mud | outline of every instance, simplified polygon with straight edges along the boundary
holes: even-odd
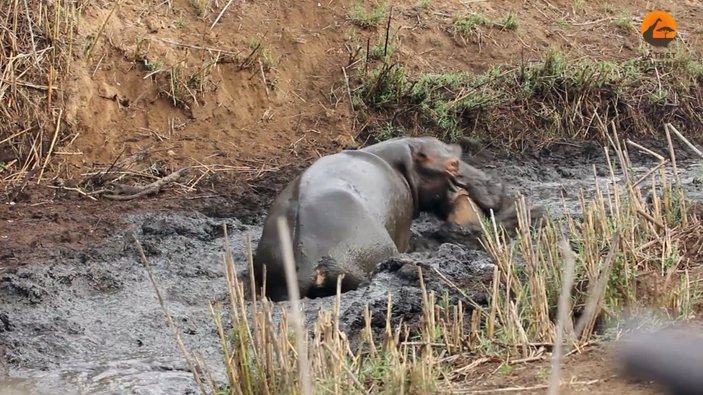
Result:
[[[125,213],[119,217],[126,226],[115,229],[112,235],[81,249],[70,249],[12,268],[0,266],[0,352],[6,363],[0,365],[0,378],[6,372],[8,377],[0,385],[0,394],[30,393],[35,394],[77,393],[124,394],[195,394],[196,387],[171,334],[151,283],[137,253],[134,237],[141,242],[168,308],[181,331],[186,348],[198,351],[217,377],[221,377],[218,340],[208,305],[209,301],[224,301],[227,295],[222,260],[224,242],[231,246],[239,274],[245,275],[246,238],[250,236],[253,248],[258,241],[264,211],[258,206],[256,214],[234,205],[226,210],[216,210]],[[437,270],[480,302],[485,299],[480,287],[490,279],[492,268],[490,260],[474,241],[475,236],[447,231],[437,219],[423,215],[413,223],[413,251],[380,264],[369,287],[344,293],[341,306],[342,328],[353,337],[363,325],[363,306],[370,304],[373,326],[384,327],[388,292],[394,301],[392,321],[413,324],[420,317],[421,301],[417,267],[422,266],[426,287],[440,294],[446,291],[452,303],[460,297],[441,280]],[[551,215],[579,215],[578,191],[582,188],[587,199],[594,193],[594,167],[602,188],[611,182],[603,159],[597,155],[593,158],[581,157],[579,163],[567,164],[559,157],[515,161],[490,159],[495,171],[503,176],[505,181],[528,196],[531,202],[544,205]],[[679,162],[683,182],[692,198],[700,200],[700,181],[691,163]],[[334,298],[304,300],[308,325],[320,309],[330,309]],[[643,174],[652,166],[651,162],[634,163],[636,173]],[[229,238],[224,240],[222,225],[227,225]]]

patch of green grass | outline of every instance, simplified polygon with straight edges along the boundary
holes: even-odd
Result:
[[[503,28],[505,29],[514,31],[515,29],[516,31],[519,26],[519,21],[517,17],[514,13],[508,13],[507,15],[500,19],[500,20],[497,24]]]
[[[661,105],[665,103],[669,95],[669,91],[667,90],[657,90],[650,92],[647,97],[652,104],[657,104]]]
[[[612,23],[616,26],[621,29],[629,32],[633,32],[637,30],[636,29],[632,22],[631,18],[627,15],[625,14],[621,14],[619,15],[613,19]]]
[[[247,68],[255,64],[260,60],[264,71],[268,71],[274,68],[278,64],[278,60],[264,44],[256,38],[249,39],[248,45],[250,52],[248,56],[243,60],[240,66],[243,68]]]
[[[566,29],[570,27],[571,25],[570,23],[563,19],[557,19],[555,22],[556,25],[564,29]]]
[[[389,43],[388,47],[386,49],[384,44],[380,44],[374,45],[369,48],[369,59],[380,60],[384,58],[384,49],[385,51],[385,57],[387,58],[392,55],[395,50],[394,46]]]
[[[357,93],[365,104],[376,110],[399,104],[410,105],[416,108],[423,125],[436,129],[443,130],[441,135],[455,141],[465,134],[460,125],[460,119],[464,116],[469,117],[477,112],[490,107],[499,101],[499,93],[490,89],[489,81],[497,75],[498,69],[492,69],[485,74],[474,76],[467,73],[447,73],[443,74],[423,73],[413,82],[407,81],[404,69],[398,66],[387,66],[375,71]]]
[[[385,122],[381,127],[378,132],[379,138],[383,140],[391,139],[392,138],[404,136],[408,135],[408,132],[402,127],[394,125],[390,122]]]
[[[426,10],[428,9],[430,4],[430,0],[419,0],[416,5],[416,7],[417,9]]]
[[[480,26],[492,28],[497,28],[514,31],[519,27],[519,20],[516,14],[510,12],[497,21],[492,21],[481,13],[473,13],[459,16],[455,16],[453,25],[456,33],[463,35],[468,35],[477,32]]]
[[[352,5],[348,14],[348,19],[354,24],[363,28],[367,28],[377,26],[385,16],[386,9],[385,5],[378,4],[368,11],[362,2],[357,2]]]
[[[697,79],[699,83],[703,83],[703,62],[697,61],[690,61],[687,66],[689,73],[690,73]]]
[[[479,26],[488,26],[491,22],[484,15],[477,13],[454,18],[455,19],[454,24],[455,31],[461,34],[468,34],[474,31]]]

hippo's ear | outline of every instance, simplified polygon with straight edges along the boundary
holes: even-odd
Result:
[[[421,145],[409,144],[408,146],[412,160],[417,164],[421,165],[429,161],[429,157]]]

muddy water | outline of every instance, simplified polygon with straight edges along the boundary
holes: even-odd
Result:
[[[218,341],[207,302],[225,300],[227,294],[223,276],[222,254],[224,242],[222,224],[228,225],[230,245],[240,272],[244,271],[246,236],[255,246],[261,231],[260,226],[243,224],[235,218],[225,220],[206,217],[199,213],[142,214],[127,217],[131,227],[87,251],[61,257],[55,261],[26,265],[12,272],[0,273],[0,348],[6,349],[6,379],[0,362],[0,394],[196,394],[197,390],[172,336],[144,267],[139,261],[133,238],[138,238],[143,245],[166,304],[179,328],[186,347],[197,351],[212,369],[215,377],[221,377]],[[375,325],[382,326],[389,290],[395,303],[392,320],[412,323],[419,318],[421,300],[414,264],[436,269],[481,301],[479,291],[471,293],[470,285],[491,272],[489,259],[483,251],[469,246],[439,242],[432,236],[440,226],[439,221],[423,215],[413,225],[414,251],[382,264],[369,287],[343,294],[341,310],[343,328],[353,334],[361,327],[364,304],[369,303]],[[586,197],[593,196],[595,182],[592,164],[547,164],[502,162],[493,169],[509,183],[554,214],[579,214],[578,189],[584,189]],[[693,198],[701,198],[694,167],[682,164],[684,182]],[[331,308],[332,298],[305,300],[307,320],[313,319],[319,310]],[[431,270],[425,270],[427,287],[441,293],[447,288]],[[604,188],[611,182],[602,161],[597,167],[597,182]],[[634,170],[643,175],[648,167],[640,166]]]

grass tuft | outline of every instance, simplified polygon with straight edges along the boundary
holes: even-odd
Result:
[[[491,21],[482,14],[478,13],[474,13],[455,18],[454,25],[455,31],[461,34],[466,35],[473,32],[480,26],[489,26]]]
[[[386,10],[386,6],[378,4],[368,11],[362,2],[356,2],[351,7],[348,14],[349,20],[354,24],[363,28],[368,28],[377,26],[385,16]]]
[[[516,31],[519,26],[519,22],[518,18],[515,14],[511,12],[502,18],[497,22],[497,25],[500,26],[505,29],[514,31],[515,29]]]
[[[634,32],[637,30],[632,22],[631,17],[626,14],[621,14],[614,18],[612,23],[617,27],[627,32]]]

